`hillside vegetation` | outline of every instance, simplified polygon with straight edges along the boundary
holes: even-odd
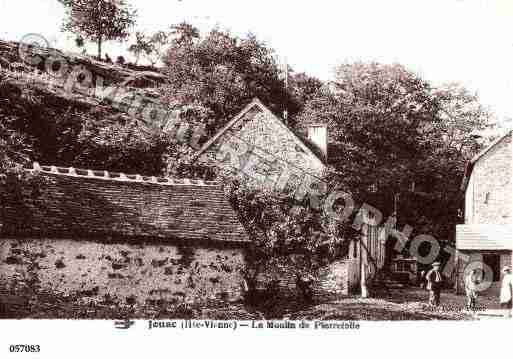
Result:
[[[26,48],[20,57],[20,43],[0,41],[0,116],[3,126],[24,136],[32,160],[44,163],[80,167],[95,167],[121,171],[138,171],[148,174],[159,174],[162,170],[161,158],[155,159],[155,151],[163,153],[168,146],[159,135],[145,130],[140,121],[140,109],[150,103],[159,104],[159,87],[166,82],[166,77],[156,70],[152,71],[105,63],[86,56],[64,53],[56,49]],[[78,76],[78,82],[74,77],[75,69],[85,69],[92,74],[91,88],[86,91],[78,86],[83,79]],[[143,100],[137,107],[131,107],[131,100],[136,97]],[[126,94],[119,103],[115,103],[121,92]],[[115,145],[121,146],[121,141],[126,144],[124,152]],[[130,152],[131,148],[149,150]],[[137,157],[138,164],[132,164]],[[62,71],[63,65],[68,71]]]

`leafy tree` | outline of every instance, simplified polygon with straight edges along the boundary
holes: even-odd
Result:
[[[26,164],[29,160],[30,149],[26,143],[26,139],[22,135],[8,127],[5,123],[0,123],[0,181],[2,181],[7,173],[14,170],[17,166]]]
[[[151,62],[151,66],[155,66],[157,62],[161,60],[164,54],[166,47],[169,43],[171,33],[163,31],[158,31],[150,35],[145,35],[141,32],[137,32],[136,35],[135,43],[129,47],[129,51],[133,53],[136,57],[136,64],[142,55]]]
[[[200,130],[214,117],[212,111],[197,103],[193,104],[176,106],[173,110],[177,111],[178,121],[171,127],[167,126],[164,130],[173,142],[175,151],[168,152],[165,157],[166,167],[165,171],[166,175],[177,178],[196,178],[206,180],[212,180],[217,177],[218,171],[215,167],[203,164],[192,160],[200,145],[206,139],[202,136],[206,134]]]
[[[198,103],[212,111],[215,120],[208,129],[209,133],[213,133],[246,105],[255,97],[259,98],[277,113],[281,113],[284,107],[292,102],[291,96],[285,91],[284,84],[280,77],[280,70],[274,57],[274,52],[251,35],[245,38],[238,38],[228,32],[214,29],[203,38],[199,38],[199,31],[188,24],[181,24],[174,27],[169,49],[163,59],[169,78],[170,85],[166,88],[164,99],[168,102],[185,104]]]
[[[147,38],[144,34],[140,32],[136,32],[135,37],[136,35],[135,41],[136,42],[131,45],[130,44],[129,51],[135,56],[136,60],[135,64],[138,64],[139,60],[140,60],[141,56],[148,56],[151,54],[152,50],[151,44],[149,42]]]
[[[247,252],[247,269],[244,274],[250,290],[255,289],[257,277],[264,271],[266,266],[272,263],[286,266],[300,277],[306,273],[315,274],[316,270],[334,259],[347,254],[348,242],[341,242],[338,238],[349,238],[343,236],[341,226],[336,226],[334,221],[320,209],[312,208],[307,201],[301,202],[294,201],[290,196],[284,193],[257,189],[239,180],[225,179],[227,193],[234,208],[237,212],[241,222],[245,227],[250,237],[252,245]]]
[[[3,118],[4,122],[0,122],[0,234],[2,232],[5,204],[14,199],[20,191],[19,183],[28,179],[27,174],[23,170],[23,166],[29,162],[30,149],[26,142],[26,138],[10,127],[10,118]]]
[[[87,168],[104,168],[113,171],[128,173],[136,173],[150,176],[162,174],[164,169],[164,156],[170,151],[174,152],[170,138],[166,134],[148,130],[142,127],[137,123],[104,122],[100,120],[92,119],[85,122],[78,137],[78,143],[81,149],[75,160],[76,165]]]
[[[436,125],[435,131],[442,137],[437,137],[445,151],[453,150],[459,156],[464,160],[469,159],[479,150],[481,137],[480,133],[484,130],[494,127],[492,115],[479,101],[478,96],[469,92],[465,87],[455,83],[449,83],[433,89],[432,93],[436,100],[438,107],[438,113],[440,120]]]
[[[378,208],[386,217],[398,209],[399,229],[406,222],[420,232],[430,234],[442,240],[453,240],[455,224],[459,221],[458,212],[461,202],[460,185],[465,163],[481,147],[476,132],[487,127],[490,116],[479,103],[477,97],[456,86],[433,87],[418,76],[399,65],[355,63],[339,66],[331,91],[323,89],[308,103],[298,119],[298,125],[303,127],[313,120],[325,122],[329,128],[331,179],[350,192],[357,201],[366,202]]]
[[[322,81],[305,73],[292,73],[289,77],[289,92],[294,102],[289,105],[289,112],[293,114],[300,113],[308,102],[316,98],[325,85]],[[296,126],[295,117],[293,116],[288,123],[292,126]]]
[[[66,14],[66,18],[63,24],[63,30],[72,32],[84,38],[97,43],[98,49],[97,57],[101,61],[102,53],[102,46],[103,42],[111,40],[124,40],[129,36],[128,29],[134,25],[137,12],[128,5],[125,0],[58,0],[65,6]]]
[[[173,43],[178,46],[189,45],[193,44],[196,40],[200,38],[200,33],[198,29],[192,25],[185,22],[184,22],[171,26],[171,34],[174,38]]]
[[[85,42],[83,38],[80,36],[79,36],[75,38],[75,44],[77,48],[81,49],[81,52],[84,56],[86,53]]]
[[[149,43],[150,41],[152,51],[149,55],[149,60],[154,67],[156,63],[161,60],[165,53],[166,47],[169,43],[170,36],[171,36],[168,32],[162,31],[158,31],[154,33],[149,37]]]

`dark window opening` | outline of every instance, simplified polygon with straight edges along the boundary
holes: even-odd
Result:
[[[500,255],[496,254],[484,254],[483,257],[483,263],[489,266],[493,273],[493,281],[496,282],[496,281],[500,281]]]

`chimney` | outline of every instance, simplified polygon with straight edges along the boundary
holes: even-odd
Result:
[[[318,124],[320,125],[309,125],[308,128],[308,133],[307,133],[309,141],[316,145],[321,151],[325,159],[327,159],[327,152],[328,140],[327,125]]]

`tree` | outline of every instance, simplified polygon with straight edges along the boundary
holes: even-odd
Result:
[[[83,123],[81,132],[78,137],[78,145],[81,149],[74,161],[79,166],[87,168],[106,168],[112,171],[128,173],[134,173],[151,176],[162,174],[165,168],[165,155],[169,152],[176,152],[170,137],[165,134],[147,130],[135,122],[129,123],[111,122],[91,119]]]
[[[316,98],[325,85],[322,81],[305,73],[293,73],[289,75],[289,92],[294,102],[289,105],[288,111],[293,114],[300,113],[304,108],[307,103]],[[293,115],[288,122],[292,127],[296,126],[296,119]]]
[[[244,274],[250,291],[255,290],[256,280],[269,264],[276,264],[287,267],[299,278],[306,274],[314,275],[318,269],[332,260],[347,255],[348,242],[338,240],[342,238],[349,238],[342,234],[343,226],[335,226],[334,220],[324,212],[321,208],[317,209],[310,206],[308,201],[297,202],[287,194],[274,191],[257,189],[239,180],[224,179],[225,189],[233,207],[236,211],[241,222],[250,236],[251,244],[246,253],[247,267]]]
[[[136,39],[134,44],[129,47],[129,51],[133,53],[136,57],[136,65],[141,56],[143,56],[151,62],[151,66],[155,66],[157,62],[161,60],[164,54],[166,47],[169,43],[170,33],[163,31],[157,31],[151,35],[147,36],[140,32],[136,32]]]
[[[461,204],[460,185],[466,161],[479,149],[480,143],[475,134],[487,126],[490,116],[480,104],[477,97],[457,86],[447,86],[435,88],[418,76],[399,65],[386,65],[375,63],[355,63],[338,66],[332,91],[322,90],[308,103],[298,119],[298,125],[305,126],[312,120],[325,122],[329,127],[330,145],[336,155],[330,158],[331,171],[330,178],[352,194],[357,201],[369,203],[380,210],[386,218],[398,209],[399,228],[406,223],[414,227],[417,232],[430,234],[441,240],[453,240],[455,224],[459,222],[458,213]],[[394,198],[399,194],[398,208],[394,208]]]
[[[97,57],[101,61],[102,53],[102,45],[104,41],[115,40],[124,40],[129,36],[128,29],[134,25],[137,12],[128,5],[125,0],[58,0],[65,6],[66,14],[66,18],[63,24],[63,30],[71,32],[97,43],[98,49]]]
[[[140,32],[136,32],[135,37],[136,35],[135,41],[136,42],[129,46],[129,52],[133,53],[136,59],[135,63],[138,64],[139,60],[140,60],[141,56],[147,56],[152,52],[152,48],[147,38],[144,34]]]
[[[149,37],[149,42],[151,46],[152,51],[149,55],[149,60],[153,67],[159,61],[161,60],[165,53],[166,47],[169,43],[170,36],[171,36],[168,32],[162,31],[158,31],[154,33]]]
[[[208,129],[209,133],[213,133],[235,115],[255,97],[259,98],[275,112],[281,114],[284,108],[293,102],[291,95],[286,92],[284,83],[280,78],[280,69],[275,59],[274,51],[251,35],[244,38],[239,38],[225,31],[214,29],[203,38],[200,38],[198,30],[187,24],[181,24],[174,27],[170,44],[166,54],[163,59],[170,84],[165,89],[164,100],[170,103],[190,104],[197,103],[211,110],[214,115],[213,120]]]
[[[24,137],[17,132],[11,129],[3,123],[0,123],[0,181],[4,179],[6,174],[7,173],[15,169],[17,166],[26,164],[29,160],[29,148]]]
[[[171,35],[174,37],[173,42],[176,46],[192,45],[194,41],[200,38],[200,33],[198,29],[192,25],[185,22],[183,22],[178,24],[171,26]]]
[[[0,122],[0,233],[2,232],[5,204],[18,194],[20,188],[19,184],[23,181],[27,179],[27,175],[23,170],[23,166],[29,162],[30,149],[26,143],[26,138],[17,132],[9,128],[9,118],[3,118],[4,122]]]
[[[77,47],[77,48],[81,49],[81,53],[84,54],[86,53],[85,44],[85,43],[84,39],[80,36],[79,36],[75,38],[75,44]]]
[[[455,150],[457,155],[465,159],[469,159],[479,150],[480,144],[479,140],[483,131],[494,127],[492,115],[479,101],[478,96],[469,92],[465,87],[455,83],[448,83],[433,89],[432,93],[436,100],[438,109],[438,113],[440,120],[436,125],[435,131],[442,137],[438,137],[444,147],[444,151]]]

